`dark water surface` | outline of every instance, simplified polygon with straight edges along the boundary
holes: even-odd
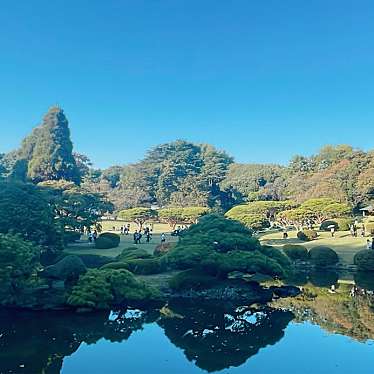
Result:
[[[327,285],[320,287],[310,283],[304,284],[305,294],[295,299],[282,299],[266,307],[234,307],[219,305],[173,302],[160,310],[145,311],[131,310],[116,312],[81,315],[58,312],[49,313],[0,310],[0,373],[124,373],[134,374],[171,373],[175,374],[216,372],[237,374],[262,373],[374,373],[374,327],[373,296],[363,289],[353,297],[350,292],[353,286],[348,282],[336,282],[337,292],[332,294]]]

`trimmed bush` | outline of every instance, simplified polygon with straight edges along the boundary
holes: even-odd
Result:
[[[135,247],[129,247],[131,248],[124,249],[116,258],[117,261],[124,262],[135,259],[142,259],[153,258],[151,257],[153,256],[143,249],[139,249]]]
[[[130,260],[125,263],[128,267],[127,269],[133,273],[139,275],[145,275],[158,274],[164,272],[166,269],[166,263],[157,258],[152,258],[148,259],[136,259]]]
[[[318,235],[316,231],[312,230],[302,230],[304,231],[299,231],[297,234],[298,239],[304,241],[311,241],[317,238]]]
[[[322,246],[312,248],[309,252],[309,255],[311,260],[314,264],[315,265],[319,267],[331,266],[337,264],[339,261],[338,255],[335,251],[328,247]]]
[[[304,246],[300,245],[297,245],[287,244],[283,246],[283,252],[293,261],[302,260],[300,261],[305,261],[309,260],[309,255],[308,251]]]
[[[108,249],[118,247],[120,243],[120,236],[114,233],[104,233],[99,235],[95,242],[95,247],[99,249]]]
[[[354,278],[356,285],[365,289],[368,290],[374,291],[374,276],[373,272],[361,271],[359,271],[355,273]]]
[[[181,272],[172,277],[169,281],[169,286],[173,289],[178,291],[189,290],[199,290],[211,288],[218,284],[217,278],[208,274],[204,272],[199,269],[190,269]]]
[[[63,280],[65,281],[70,280],[78,279],[80,275],[85,273],[87,271],[86,267],[82,261],[78,256],[70,255],[65,257],[60,261],[53,265],[47,267],[39,273],[43,278],[47,278]]]
[[[374,250],[363,250],[359,252],[354,256],[354,264],[357,266],[358,270],[365,271],[374,271]]]
[[[323,231],[330,231],[332,227],[328,227],[334,225],[335,231],[349,231],[350,227],[350,226],[353,222],[353,220],[349,218],[336,218],[338,219],[324,221],[320,226],[320,230]]]
[[[79,241],[81,237],[81,233],[76,231],[64,231],[63,236],[63,240],[65,245]]]

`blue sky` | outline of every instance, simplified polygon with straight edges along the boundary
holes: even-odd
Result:
[[[370,0],[281,0],[135,0],[131,1],[99,0],[38,0],[28,1],[2,0],[0,15],[0,153],[17,147],[20,141],[40,120],[48,107],[56,103],[63,107],[69,120],[76,150],[86,154],[100,167],[131,162],[141,159],[147,149],[156,144],[181,138],[198,142],[208,142],[226,150],[240,162],[274,162],[285,163],[296,153],[311,154],[325,144],[349,143],[364,149],[374,148],[374,2]]]

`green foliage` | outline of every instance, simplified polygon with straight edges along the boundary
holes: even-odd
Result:
[[[331,266],[336,265],[339,261],[338,255],[337,254],[334,250],[328,247],[322,246],[318,246],[313,248],[309,251],[309,254],[311,261],[315,265],[319,267]]]
[[[87,229],[93,226],[100,230],[99,222],[104,213],[113,211],[113,207],[100,193],[92,193],[81,187],[76,186],[74,183],[61,180],[57,181],[47,181],[39,183],[38,186],[42,187],[48,194],[50,203],[53,207],[56,218],[60,225],[67,229],[75,231],[76,230],[80,231],[86,228]]]
[[[299,240],[306,241],[310,241],[314,240],[318,237],[318,233],[316,231],[307,229],[302,230],[304,231],[300,231],[297,233],[297,237]]]
[[[335,230],[338,231],[348,231],[350,227],[350,226],[353,222],[353,220],[348,218],[336,218],[338,219],[324,221],[320,226],[320,230],[325,231],[330,231],[331,227],[329,226],[334,226]]]
[[[201,218],[198,224],[191,226],[183,235],[181,239],[177,244],[166,256],[169,266],[173,268],[182,269],[196,268],[202,266],[213,275],[218,274],[224,276],[233,271],[252,272],[260,272],[271,275],[278,276],[284,275],[289,265],[289,259],[279,251],[270,247],[262,247],[256,238],[251,237],[251,230],[250,230],[237,221],[225,219],[224,217],[217,215],[209,215]]]
[[[64,231],[63,235],[64,245],[76,242],[80,240],[81,236],[81,232],[75,231]]]
[[[354,261],[354,263],[360,271],[374,271],[374,251],[372,250],[363,250],[355,254]]]
[[[216,277],[210,275],[200,269],[190,269],[178,273],[171,278],[169,282],[169,286],[173,289],[177,291],[189,290],[193,289],[194,290],[199,290],[211,288],[217,285],[218,281]]]
[[[109,309],[113,306],[120,305],[128,305],[134,302],[146,302],[160,298],[159,292],[136,280],[132,274],[126,270],[119,270],[107,269],[105,270],[90,270],[85,274],[80,277],[78,283],[73,288],[68,298],[68,304],[75,307],[88,307],[94,309]]]
[[[209,273],[214,275],[225,276],[234,271],[239,271],[245,273],[260,273],[272,276],[278,276],[282,277],[286,275],[286,269],[284,269],[276,259],[270,258],[257,250],[252,252],[242,251],[234,251],[224,254],[215,252],[202,260],[201,265]]]
[[[152,255],[147,252],[147,251],[143,249],[139,249],[136,247],[131,247],[124,249],[116,258],[117,261],[126,262],[130,260],[137,259],[145,259],[152,258]]]
[[[270,227],[270,222],[275,220],[277,214],[281,212],[296,206],[297,204],[291,201],[255,201],[257,202],[252,202],[245,205],[240,205],[234,207],[226,213],[226,217],[240,221],[242,223],[248,227],[258,230],[263,228]]]
[[[125,264],[127,265],[127,269],[133,273],[139,275],[145,275],[158,274],[164,272],[166,269],[166,263],[160,258],[151,258],[147,259],[136,259],[128,260]]]
[[[167,222],[174,231],[177,224],[191,224],[196,223],[198,218],[208,213],[209,209],[205,207],[172,207],[168,208],[163,208],[158,211],[158,215],[159,219],[163,222]]]
[[[293,261],[301,260],[302,261],[308,261],[309,259],[309,254],[307,249],[303,246],[301,245],[297,245],[287,244],[283,246],[283,252]]]
[[[122,269],[129,270],[129,266],[127,262],[122,262],[114,261],[116,262],[111,262],[103,265],[100,269],[101,270],[111,269],[114,270],[120,270]]]
[[[140,230],[141,230],[144,223],[157,217],[157,211],[155,211],[149,208],[145,208],[139,207],[140,208],[135,208],[127,209],[120,211],[118,217],[128,222],[133,222],[137,224],[139,229]]]
[[[61,228],[56,222],[55,217],[47,198],[48,197],[41,189],[30,184],[7,182],[0,182],[0,233],[7,233],[11,232],[18,233],[25,239],[50,249],[61,249],[63,245]]]
[[[53,265],[48,266],[44,268],[40,275],[46,278],[58,279],[66,281],[69,280],[74,280],[78,279],[80,275],[85,273],[87,269],[82,260],[77,256],[72,255],[68,255],[60,260],[60,261]]]
[[[319,224],[326,220],[334,218],[343,217],[349,215],[352,211],[351,207],[347,204],[338,202],[333,199],[329,198],[319,198],[315,199],[310,199],[306,201],[297,208],[285,211],[280,214],[279,218],[288,224],[297,224],[299,225],[309,220]]]
[[[98,249],[108,249],[118,247],[120,243],[120,237],[118,234],[112,233],[104,233],[99,235],[95,242],[95,247]]]
[[[20,235],[4,234],[0,234],[0,283],[3,290],[9,289],[9,292],[13,292],[26,286],[30,281],[31,276],[35,272],[39,265],[39,259],[40,249],[34,244],[23,239]]]
[[[72,153],[73,146],[70,137],[70,133],[67,120],[62,109],[53,106],[44,117],[42,125],[35,129],[31,135],[23,141],[22,147],[19,151],[20,158],[28,160],[28,166],[27,173],[28,177],[36,183],[47,180],[60,180],[62,179],[79,183],[80,179],[79,171]]]

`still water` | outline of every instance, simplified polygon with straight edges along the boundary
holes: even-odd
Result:
[[[0,373],[78,373],[181,374],[214,372],[227,374],[270,373],[374,373],[374,326],[373,295],[362,288],[352,297],[352,283],[334,280],[336,291],[332,293],[325,278],[325,283],[305,281],[303,295],[293,299],[281,299],[267,306],[246,307],[178,302],[172,302],[161,310],[141,311],[137,310],[81,315],[58,312],[53,313],[0,311]]]

